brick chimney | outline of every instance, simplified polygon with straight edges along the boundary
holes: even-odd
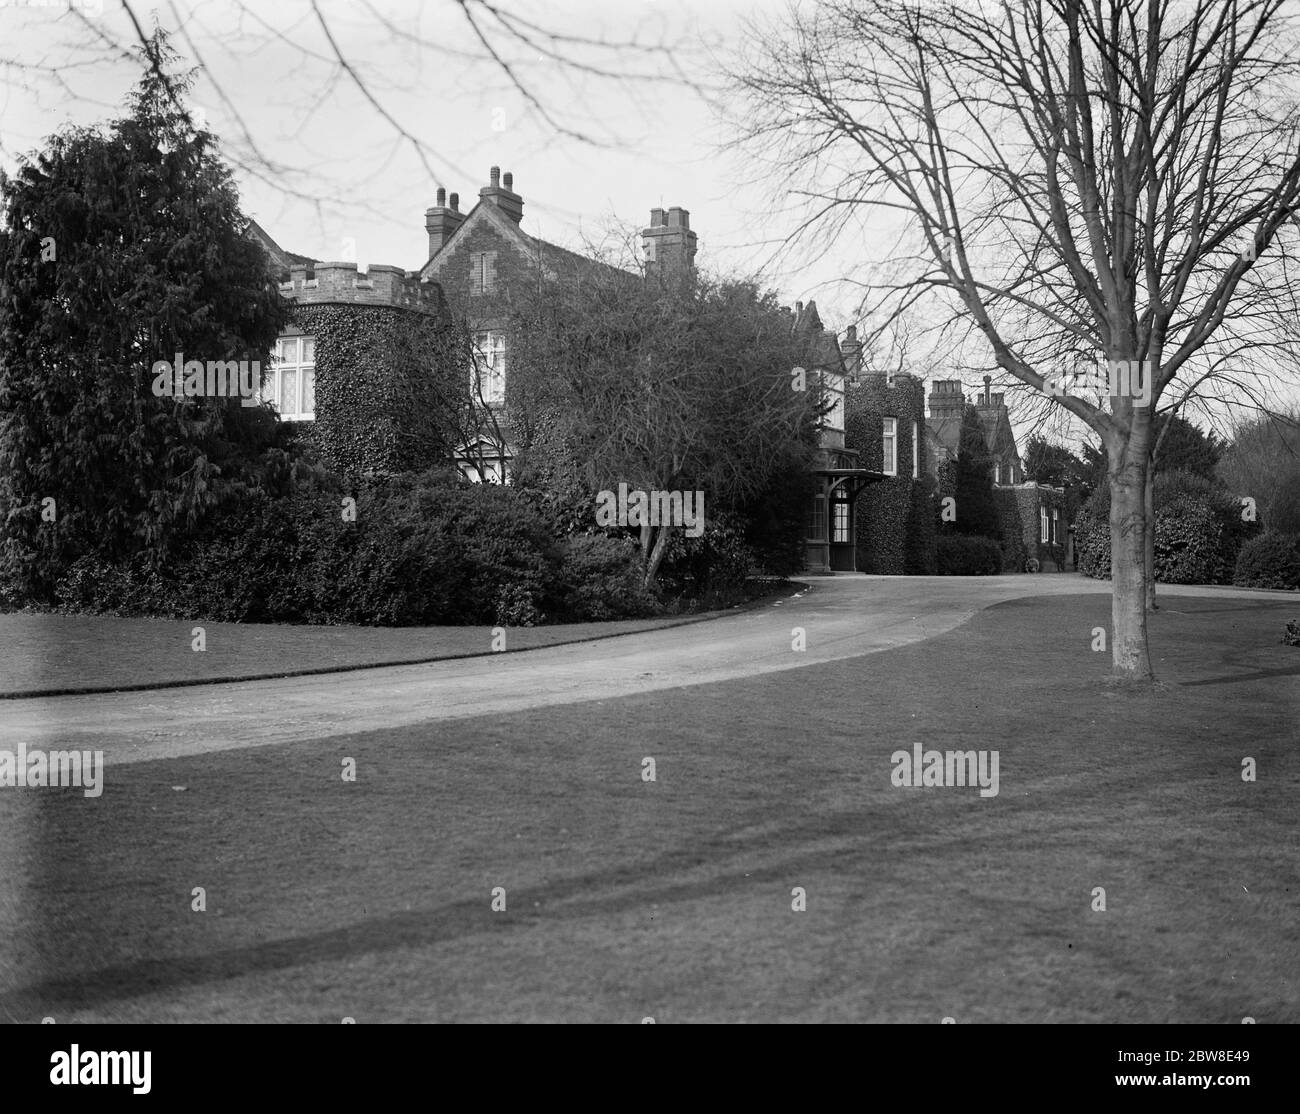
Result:
[[[517,224],[522,221],[523,201],[521,196],[513,191],[513,175],[507,171],[502,187],[500,167],[494,166],[490,168],[490,184],[480,189],[479,194],[481,200],[491,201],[507,216]]]
[[[650,226],[642,231],[647,274],[678,275],[689,272],[694,266],[697,236],[689,227],[689,212],[680,207],[673,207],[666,212],[662,209],[652,209]]]
[[[862,345],[857,336],[855,325],[849,325],[846,329],[845,335],[840,344],[840,348],[848,378],[856,381],[861,373],[861,361]]]
[[[949,419],[962,420],[965,403],[961,380],[935,380],[928,398],[931,419],[938,421]]]
[[[445,188],[439,187],[436,194],[436,206],[426,210],[426,228],[429,238],[429,258],[435,256],[465,219],[465,214],[460,213],[458,208],[459,198],[457,193],[451,193],[448,207]]]

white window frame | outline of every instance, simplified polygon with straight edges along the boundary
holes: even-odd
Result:
[[[506,339],[504,333],[496,330],[486,330],[474,334],[474,365],[471,371],[471,389],[476,403],[480,396],[479,386],[482,382],[482,399],[489,406],[505,405]]]
[[[1049,539],[1053,545],[1058,543],[1060,534],[1059,525],[1059,512],[1057,508],[1052,508],[1051,515],[1051,533]]]
[[[897,417],[884,417],[882,421],[882,473],[887,476],[897,476]]]
[[[473,446],[467,445],[458,451],[456,463],[462,475],[472,483],[507,485],[511,483],[511,456],[507,450],[487,439],[480,438]],[[483,471],[479,469],[478,460],[482,457]]]
[[[919,477],[919,423],[913,420],[912,425],[912,475],[914,479]]]
[[[1040,505],[1040,541],[1043,543],[1049,543],[1049,538],[1050,522],[1046,506]]]
[[[262,399],[273,407],[281,420],[290,421],[315,421],[314,397],[316,361],[314,357],[316,337],[312,334],[295,334],[278,337],[272,353],[271,367],[266,383],[260,392]],[[295,406],[293,410],[281,410],[280,403],[284,371],[296,371]],[[313,404],[310,410],[304,407],[305,391],[308,375],[311,379]],[[306,342],[312,342],[312,357],[309,361],[301,358]],[[283,357],[287,347],[286,342],[293,342],[292,349],[295,358],[291,360]]]

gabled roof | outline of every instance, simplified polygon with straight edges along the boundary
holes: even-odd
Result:
[[[250,218],[243,234],[250,239],[260,244],[269,256],[276,270],[286,279],[291,266],[314,265],[318,261],[311,257],[283,250],[278,244],[254,219]]]
[[[846,370],[838,340],[834,333],[824,327],[814,301],[801,305],[795,314],[791,328],[792,334],[807,336],[810,346],[809,360],[816,367],[844,374]]]
[[[999,445],[1009,445],[1018,460],[1019,454],[1005,404],[984,404],[979,401],[966,404],[975,408],[982,429],[985,445],[990,454],[999,455]],[[934,444],[945,449],[954,457],[959,454],[962,424],[962,419],[957,417],[937,418],[926,419],[926,429]]]
[[[962,423],[959,418],[928,418],[925,423],[926,431],[935,446],[945,449],[954,458],[958,453]]]
[[[1000,444],[1009,444],[1018,459],[1019,454],[1005,404],[991,404],[987,405],[977,402],[976,407],[983,428],[986,446],[991,453],[996,453]]]
[[[530,260],[540,259],[544,265],[555,265],[623,276],[632,277],[632,273],[587,257],[570,250],[529,235],[513,220],[502,212],[499,206],[489,198],[481,198],[438,250],[418,270],[421,279],[436,279],[443,264],[457,253],[468,238],[466,233],[486,223]]]

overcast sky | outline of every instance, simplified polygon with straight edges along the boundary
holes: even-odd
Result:
[[[887,258],[897,230],[880,223],[828,246],[781,246],[797,222],[797,210],[782,194],[780,178],[751,157],[723,150],[729,133],[718,105],[726,102],[720,68],[753,23],[779,20],[787,0],[499,0],[506,12],[531,22],[539,50],[520,43],[470,0],[488,44],[478,38],[459,0],[318,0],[323,25],[310,0],[169,0],[151,8],[131,0],[28,0],[0,0],[0,164],[7,170],[61,125],[99,123],[123,112],[123,99],[139,78],[132,15],[147,31],[157,16],[187,65],[200,67],[190,102],[201,110],[235,171],[244,207],[284,248],[325,260],[341,258],[345,239],[354,241],[358,264],[393,264],[415,271],[428,257],[424,215],[440,185],[459,193],[462,212],[472,208],[493,164],[513,173],[528,233],[575,249],[618,226],[634,232],[647,224],[651,208],[684,206],[699,237],[699,265],[724,276],[758,275],[789,304],[815,298],[827,325],[839,332],[854,321],[858,295],[849,279],[868,279],[874,260]],[[496,51],[540,106],[532,107],[488,51]],[[632,45],[610,51],[546,34]],[[964,375],[968,397],[977,389],[979,375]],[[948,369],[920,369],[923,374],[959,377]],[[1018,392],[1004,387],[1016,416]],[[1027,428],[1016,423],[1023,452]],[[552,46],[567,62],[545,56]]]
[[[719,151],[726,132],[708,97],[722,84],[716,61],[735,44],[748,20],[780,14],[778,0],[566,0],[546,3],[506,0],[505,7],[553,32],[668,48],[668,52],[602,51],[569,43],[556,48],[573,60],[623,73],[671,76],[676,66],[703,91],[676,82],[597,77],[530,51],[485,20],[487,37],[553,119],[545,121],[487,55],[456,0],[320,0],[339,50],[385,111],[427,147],[429,167],[339,65],[309,0],[179,2],[131,8],[147,29],[155,12],[188,62],[204,66],[192,95],[228,156],[245,165],[237,173],[245,208],[286,248],[323,259],[337,258],[344,237],[355,239],[358,261],[418,268],[426,259],[425,213],[439,184],[460,194],[462,211],[472,208],[493,164],[511,172],[525,203],[524,230],[573,248],[615,224],[640,229],[654,207],[684,206],[699,237],[699,264],[728,274],[762,272],[789,302],[816,297],[829,325],[840,330],[850,322],[854,297],[836,288],[837,262],[822,253],[772,251],[792,228],[791,214],[774,211],[769,190],[780,183],[753,184],[754,164]],[[67,90],[31,74],[22,89],[10,70],[0,113],[5,168],[63,122],[92,123],[111,116],[137,77],[136,64],[120,50],[136,36],[120,0],[83,0],[77,13],[0,0],[0,54],[60,63]],[[253,147],[278,168],[271,181],[259,180]]]

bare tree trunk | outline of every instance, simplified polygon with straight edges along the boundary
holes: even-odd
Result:
[[[1145,444],[1133,444],[1141,438],[1134,437],[1119,452],[1112,452],[1112,468],[1108,477],[1111,489],[1112,654],[1114,675],[1133,680],[1148,681],[1153,679],[1147,642],[1146,506],[1145,485],[1148,457]]]
[[[645,572],[645,587],[652,590],[656,588],[658,570],[665,554],[671,527],[666,524],[660,526],[653,548],[650,553]]]
[[[1149,461],[1147,468],[1144,485],[1144,508],[1145,512],[1144,535],[1144,563],[1146,578],[1146,609],[1151,612],[1159,608],[1156,602],[1156,582],[1154,568],[1155,513],[1154,506],[1154,468]]]

